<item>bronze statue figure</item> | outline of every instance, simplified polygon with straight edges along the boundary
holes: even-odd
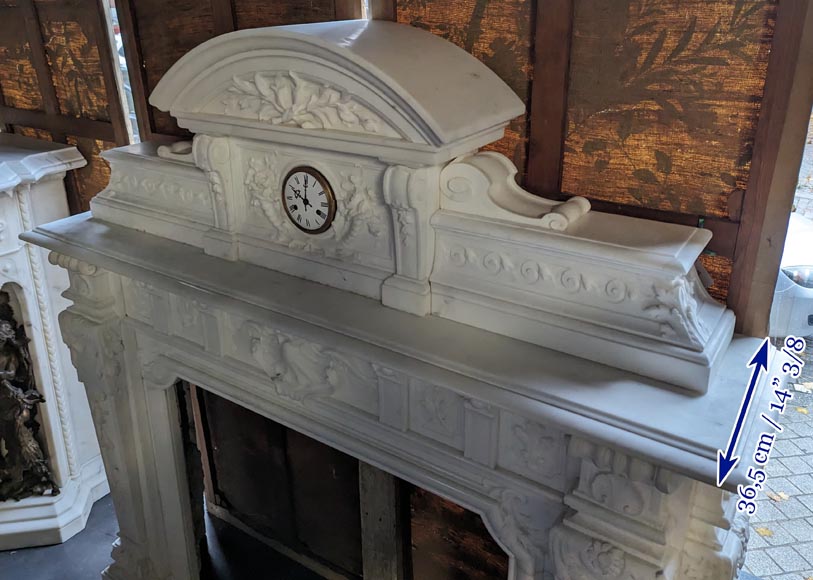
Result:
[[[37,405],[46,401],[37,389],[28,344],[29,340],[22,325],[18,324],[14,317],[14,312],[9,302],[10,297],[7,292],[0,292],[0,502],[10,499],[19,500],[32,495],[59,494],[59,489],[53,478],[38,435],[39,425],[36,419]]]

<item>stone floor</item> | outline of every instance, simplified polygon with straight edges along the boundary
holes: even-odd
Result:
[[[757,511],[751,518],[751,530],[744,571],[767,580],[813,580],[813,339],[808,339],[807,362],[804,373],[792,388],[794,395],[781,419],[782,432],[778,436],[766,468],[768,475],[765,492],[757,502]]]
[[[99,580],[101,572],[110,562],[111,543],[115,540],[118,529],[118,524],[109,494],[95,503],[84,530],[63,544],[51,546],[7,551],[0,551],[0,580]]]
[[[111,544],[115,540],[118,526],[111,499],[109,495],[94,504],[86,529],[63,544],[58,545],[0,552],[0,580],[100,580],[102,571],[111,563]],[[323,578],[282,555],[238,529],[218,519],[207,515],[205,520],[209,559],[201,576],[201,580],[256,580],[270,578],[277,580],[319,580]]]

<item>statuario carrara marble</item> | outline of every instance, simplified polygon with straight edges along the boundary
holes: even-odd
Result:
[[[478,149],[502,137],[506,124],[525,110],[516,95],[483,64],[448,42],[413,27],[378,21],[348,21],[238,31],[209,40],[180,59],[159,84],[150,100],[195,134],[192,141],[160,146],[148,143],[110,150],[111,184],[92,202],[92,213],[35,228],[23,238],[52,250],[51,261],[71,273],[70,306],[59,321],[91,400],[121,527],[108,579],[197,579],[198,570],[173,383],[185,379],[475,511],[510,557],[510,579],[731,579],[743,563],[747,524],[729,493],[746,478],[738,466],[721,490],[715,486],[717,449],[725,445],[748,373],[745,365],[759,340],[733,336],[734,315],[707,295],[694,264],[712,235],[706,230],[595,212],[583,197],[557,202],[535,197],[518,186],[508,158]],[[293,169],[304,165],[322,174],[336,197],[336,216],[327,232],[309,236],[288,219],[282,206],[282,182]],[[751,445],[758,434],[750,419],[740,445]],[[770,394],[763,381],[756,391],[760,402]]]
[[[16,501],[0,502],[0,551],[64,542],[83,530],[94,502],[108,493],[108,486],[86,396],[73,368],[68,351],[59,334],[56,314],[69,304],[60,294],[69,285],[66,273],[48,263],[46,251],[19,241],[18,235],[40,224],[67,216],[68,210],[63,179],[68,171],[82,167],[87,163],[75,147],[42,141],[11,134],[0,134],[0,289],[10,295],[16,319],[26,330],[38,390],[45,398],[45,403],[39,404],[37,417],[50,469],[60,489],[60,495],[32,496]]]

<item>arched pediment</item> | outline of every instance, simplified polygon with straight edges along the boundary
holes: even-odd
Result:
[[[505,83],[477,59],[450,43],[418,28],[381,21],[356,20],[245,30],[223,35],[202,44],[181,58],[165,75],[150,97],[151,104],[176,116],[180,125],[196,132],[235,134],[234,127],[273,132],[308,131],[352,141],[401,143],[408,148],[442,148],[458,142],[491,142],[510,120],[524,112],[524,105]]]

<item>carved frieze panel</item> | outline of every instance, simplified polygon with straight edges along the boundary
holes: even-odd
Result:
[[[554,427],[526,419],[503,410],[500,414],[500,446],[498,462],[500,467],[562,491],[564,486],[566,457],[566,443],[565,434]]]
[[[277,395],[290,402],[301,403],[314,400],[335,400],[373,415],[378,414],[378,396],[376,375],[371,363],[332,347],[314,342],[293,333],[283,331],[237,316],[226,316],[226,325],[229,339],[224,342],[226,354],[261,371],[270,383]]]
[[[452,391],[420,380],[412,380],[410,386],[410,429],[415,432],[462,451],[464,440],[464,398]]]
[[[169,295],[169,321],[171,333],[175,335],[205,347],[206,341],[206,329],[204,317],[207,309],[206,305],[198,301],[194,300],[186,299],[176,295]]]
[[[153,307],[151,295],[148,285],[146,283],[130,279],[123,279],[122,283],[123,297],[127,316],[131,317],[147,324],[151,324],[153,316]]]
[[[112,165],[110,182],[102,195],[112,199],[145,203],[168,209],[180,209],[185,214],[203,216],[210,219],[212,212],[212,202],[207,181],[202,173],[195,179],[191,177],[197,172],[192,168],[175,173],[163,166],[160,171],[141,166],[135,171],[128,171],[126,166],[119,162]]]
[[[242,233],[255,239],[255,243],[270,242],[288,252],[318,258],[328,258],[361,265],[392,270],[394,260],[389,212],[383,198],[381,183],[386,166],[367,160],[296,147],[276,145],[272,148],[246,142],[241,147],[241,183],[235,183],[246,212]],[[288,218],[282,206],[282,192],[283,180],[290,170],[298,166],[312,166],[324,175],[337,199],[337,212],[331,228],[320,235],[308,235],[299,230]]]

